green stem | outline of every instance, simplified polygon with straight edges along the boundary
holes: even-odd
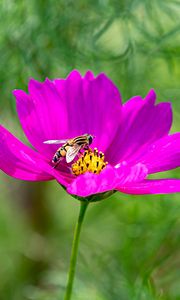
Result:
[[[64,300],[69,300],[71,299],[73,284],[76,266],[78,250],[79,240],[81,229],[83,221],[88,204],[89,203],[85,201],[81,201],[81,203],[79,215],[77,223],[75,228],[73,241],[71,255],[69,270],[68,276],[68,280],[66,288]]]

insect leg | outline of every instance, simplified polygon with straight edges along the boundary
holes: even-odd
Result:
[[[88,150],[89,149],[89,145],[88,144],[83,147],[84,150]]]

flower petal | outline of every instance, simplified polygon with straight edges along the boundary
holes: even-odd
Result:
[[[148,174],[169,170],[175,168],[180,167],[180,133],[176,133],[162,138],[157,141],[149,146],[145,153],[143,157],[140,158],[140,161],[144,164],[145,164],[148,169]]]
[[[60,139],[65,137],[68,133],[64,131],[64,125],[67,129],[67,112],[65,106],[61,100],[60,96],[59,96],[53,83],[48,80],[47,79],[44,83],[40,83],[32,79],[29,83],[29,87],[30,95],[28,95],[23,91],[19,90],[15,90],[13,93],[16,98],[17,108],[18,114],[23,130],[31,144],[39,151],[44,154],[45,154],[50,160],[57,149],[58,145],[47,145],[42,143],[46,140],[53,139]]]
[[[109,165],[99,174],[94,174],[88,172],[84,174],[77,177],[72,183],[68,185],[67,190],[70,194],[74,194],[81,197],[87,197],[91,195],[101,193],[112,190],[116,189],[117,186],[125,184],[128,182],[132,182],[136,181],[143,180],[147,174],[147,169],[141,164],[137,164],[136,166],[130,167],[126,165],[121,165],[114,168]]]
[[[117,168],[118,176],[118,185],[120,184],[122,185],[127,183],[136,182],[142,181],[148,175],[148,171],[147,167],[144,164],[140,163],[135,164],[137,165],[129,166],[126,162],[122,162],[122,163],[115,166],[116,170]]]
[[[49,173],[51,168],[48,164],[44,161],[42,156],[21,142],[15,137],[6,129],[0,125],[0,169],[7,174],[15,178],[24,180],[37,181],[54,179]]]
[[[31,144],[39,151],[44,154],[50,159],[57,149],[58,146],[43,144],[43,141],[53,139],[68,139],[83,134],[88,133],[95,136],[95,145],[103,151],[111,141],[119,125],[121,110],[121,100],[119,92],[115,86],[104,74],[100,74],[96,79],[91,72],[87,72],[84,79],[78,71],[72,71],[66,80],[58,79],[51,81],[47,79],[44,83],[40,83],[32,79],[29,83],[29,95],[20,90],[15,90],[13,93],[17,101],[17,109],[20,121],[24,131]]]
[[[76,196],[83,197],[87,197],[94,194],[106,192],[105,191],[113,190],[115,185],[116,179],[116,173],[115,169],[109,166],[107,166],[105,170],[103,170],[99,175],[88,172],[84,174],[77,177],[72,183],[68,185],[67,190],[68,193],[78,195]]]
[[[88,72],[83,79],[77,71],[73,71],[66,80],[60,80],[58,79],[54,81],[60,96],[62,97],[67,106],[69,124],[68,125],[68,131],[72,137],[81,134],[88,133],[96,136],[92,145],[104,151],[110,143],[118,128],[121,114],[121,97],[116,87],[104,74],[100,74],[97,78],[93,78],[92,73]]]
[[[155,93],[151,90],[144,100],[141,97],[137,96],[131,99],[123,105],[122,114],[122,119],[120,124],[119,129],[111,146],[108,150],[106,154],[107,159],[111,164],[115,164],[123,160],[130,161],[134,163],[136,159],[147,146],[153,142],[168,134],[171,126],[172,120],[172,114],[171,107],[170,103],[161,103],[155,106],[154,104],[155,98]]]
[[[180,192],[180,180],[176,179],[160,179],[158,180],[143,180],[145,181],[135,183],[127,184],[123,186],[119,186],[117,189],[121,192],[129,194],[135,194],[139,195],[144,194],[166,194]]]
[[[93,80],[95,78],[93,72],[90,70],[88,70],[85,75],[84,78],[85,79],[89,80]]]

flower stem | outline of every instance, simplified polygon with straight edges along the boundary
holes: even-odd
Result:
[[[68,276],[68,280],[66,288],[64,300],[69,300],[71,299],[73,284],[75,272],[77,258],[79,241],[80,234],[83,221],[88,204],[89,203],[85,201],[81,201],[80,208],[80,210],[78,220],[75,228],[73,241],[71,254],[69,270]]]

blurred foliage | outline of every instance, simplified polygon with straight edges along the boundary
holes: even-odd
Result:
[[[27,84],[30,77],[40,80],[57,77],[65,77],[74,67],[83,73],[89,68],[97,74],[103,71],[117,84],[121,91],[124,101],[136,94],[144,96],[152,86],[157,92],[159,101],[171,101],[173,105],[174,117],[173,131],[177,131],[179,123],[179,101],[180,91],[178,84],[180,65],[179,61],[180,51],[180,2],[173,0],[95,0],[90,1],[54,0],[26,1],[0,0],[0,83],[1,97],[0,101],[1,123],[23,138],[15,111],[14,100],[11,93],[14,88],[21,88],[27,90]],[[83,230],[73,300],[180,300],[179,271],[179,207],[179,195],[149,196],[144,197],[128,196],[118,193],[101,203],[92,204],[89,208]],[[62,299],[68,266],[74,225],[78,212],[78,202],[64,192],[56,182],[41,183],[30,183],[20,182],[2,174],[0,185],[1,189],[0,202],[0,300],[37,300]],[[167,174],[173,177],[179,176],[176,169]]]

